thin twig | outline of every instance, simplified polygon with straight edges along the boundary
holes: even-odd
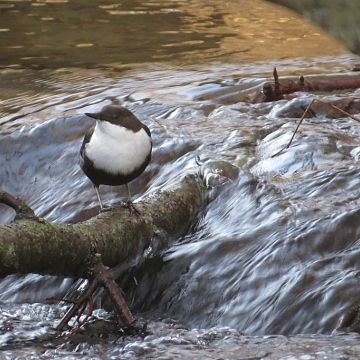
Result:
[[[276,67],[275,66],[273,71],[274,83],[274,90],[277,97],[280,96],[281,96],[280,86],[279,79]]]
[[[279,151],[270,157],[274,157],[278,155],[283,151],[288,148],[289,148],[295,136],[307,113],[311,111],[311,107],[313,103],[318,102],[322,104],[326,105],[338,111],[344,115],[360,123],[360,119],[359,119],[353,115],[352,115],[346,111],[331,103],[326,102],[318,99],[313,99],[309,104],[302,115],[298,124],[288,144]]]
[[[93,311],[94,305],[92,297],[95,291],[99,286],[103,286],[107,291],[112,301],[119,318],[124,326],[129,329],[135,329],[134,325],[135,320],[124,298],[122,291],[116,282],[112,269],[103,265],[100,254],[95,254],[93,272],[94,279],[83,295],[79,297],[63,318],[57,328],[57,330],[62,330],[67,326],[72,317],[77,314],[76,321],[78,325],[73,331],[78,330],[81,326],[87,322]],[[89,306],[87,314],[84,319],[85,320],[80,321],[81,316],[85,310],[87,305]]]
[[[85,317],[79,324],[78,328],[79,328],[86,323],[92,314],[93,312],[94,307],[94,303],[92,298],[93,297],[89,298],[88,307],[88,311]]]
[[[343,114],[349,117],[358,122],[360,122],[360,119],[359,119],[342,109],[333,104],[324,102],[319,100],[318,101],[325,104],[326,104]]]
[[[85,309],[86,309],[87,303],[88,300],[83,302],[81,307],[79,311],[78,312],[77,316],[76,321],[79,325],[79,327],[81,326],[82,322],[80,320],[81,317]]]
[[[135,320],[122,294],[121,290],[115,281],[112,270],[102,264],[99,265],[100,270],[98,274],[100,283],[104,286],[108,293],[110,297],[118,315],[121,321],[126,327],[130,328],[134,325]]]
[[[272,157],[274,157],[278,155],[283,151],[288,148],[289,148],[295,136],[295,135],[304,119],[306,115],[309,111],[311,106],[314,102],[317,99],[313,99],[307,107],[303,113],[300,119],[300,120],[297,125],[295,131],[294,131],[292,136],[288,144],[279,151],[271,156]]]
[[[60,323],[56,328],[58,330],[62,330],[66,327],[67,327],[68,323],[75,314],[82,308],[84,302],[86,304],[88,300],[93,294],[97,288],[98,286],[98,280],[95,278],[89,286],[85,292],[68,311],[63,318]]]

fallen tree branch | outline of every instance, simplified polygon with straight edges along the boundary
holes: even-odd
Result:
[[[278,75],[276,68],[273,71],[274,81],[264,83],[261,90],[248,96],[248,99],[252,104],[276,101],[286,98],[287,95],[297,92],[312,92],[316,91],[329,92],[339,90],[355,89],[360,87],[360,78],[342,79],[324,79],[320,80],[318,79],[308,80],[302,76],[297,80],[286,80],[280,81]]]
[[[115,207],[112,211],[101,213],[97,216],[82,223],[70,225],[50,223],[34,216],[25,216],[16,218],[14,222],[0,227],[0,274],[5,275],[13,273],[41,273],[83,277],[87,277],[91,263],[95,253],[101,253],[104,265],[111,267],[133,259],[147,247],[159,232],[165,233],[167,237],[178,236],[188,229],[189,224],[194,220],[202,204],[202,189],[196,176],[186,176],[181,182],[177,188],[171,191],[163,191],[147,200],[136,204],[142,216],[129,215],[129,211],[121,207]]]

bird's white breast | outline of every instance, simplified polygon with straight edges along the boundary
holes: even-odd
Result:
[[[141,166],[151,151],[151,140],[147,133],[142,129],[134,133],[132,130],[103,121],[97,121],[94,131],[89,143],[85,147],[86,156],[93,162],[95,168],[100,169],[113,174],[120,174],[125,175],[129,174]]]

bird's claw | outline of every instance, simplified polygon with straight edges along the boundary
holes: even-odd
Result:
[[[140,216],[141,215],[138,209],[137,209],[132,201],[129,200],[127,201],[121,204],[124,208],[128,208],[130,213],[131,216],[134,212],[136,216]]]
[[[113,210],[113,207],[108,205],[104,206],[103,206],[100,211],[101,213],[111,211]]]

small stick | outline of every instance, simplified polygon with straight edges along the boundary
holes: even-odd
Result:
[[[277,97],[281,97],[281,95],[279,79],[276,67],[275,66],[273,71],[274,83],[274,89],[276,96]]]
[[[318,101],[325,104],[326,104],[343,114],[349,117],[358,122],[360,122],[360,119],[359,119],[342,109],[333,104],[324,102],[319,100]]]
[[[279,151],[271,156],[272,157],[274,157],[278,155],[286,149],[289,148],[295,136],[295,135],[304,119],[306,115],[309,111],[311,106],[314,102],[317,99],[313,99],[307,107],[301,117],[300,120],[297,125],[295,131],[294,131],[292,136],[288,144]]]
[[[313,103],[318,102],[331,107],[332,108],[338,111],[344,115],[360,123],[360,119],[357,118],[346,111],[331,103],[326,102],[318,99],[313,99],[307,107],[302,115],[298,124],[288,144],[279,151],[270,157],[274,157],[278,155],[286,149],[289,148],[297,132],[307,113],[311,111],[311,107]]]
[[[81,307],[79,311],[77,316],[76,321],[79,325],[80,328],[82,321],[81,323],[80,319],[87,305],[87,302],[83,302]]]
[[[78,325],[74,330],[79,329],[82,325],[86,323],[93,312],[94,304],[92,298],[95,291],[99,286],[103,286],[107,291],[112,301],[119,318],[123,325],[129,329],[134,329],[135,320],[123,296],[122,291],[116,282],[112,269],[106,266],[102,263],[100,254],[95,254],[94,258],[95,262],[93,269],[93,273],[94,279],[82,296],[78,299],[65,315],[56,329],[61,330],[67,326],[72,317],[77,314],[76,321]],[[81,316],[85,310],[88,304],[89,308],[84,320],[80,321]]]
[[[95,278],[82,296],[76,302],[69,310],[65,315],[58,326],[55,328],[58,330],[63,330],[74,315],[82,308],[84,302],[86,305],[86,303],[98,287],[98,280]]]
[[[83,321],[79,322],[79,324],[78,328],[79,328],[86,323],[92,314],[94,309],[94,303],[92,298],[90,298],[89,301],[88,305],[89,305],[88,311]]]
[[[98,276],[100,282],[108,292],[118,315],[122,323],[127,327],[131,328],[134,324],[135,320],[122,294],[121,290],[115,281],[112,270],[102,264],[98,264],[99,268]]]

